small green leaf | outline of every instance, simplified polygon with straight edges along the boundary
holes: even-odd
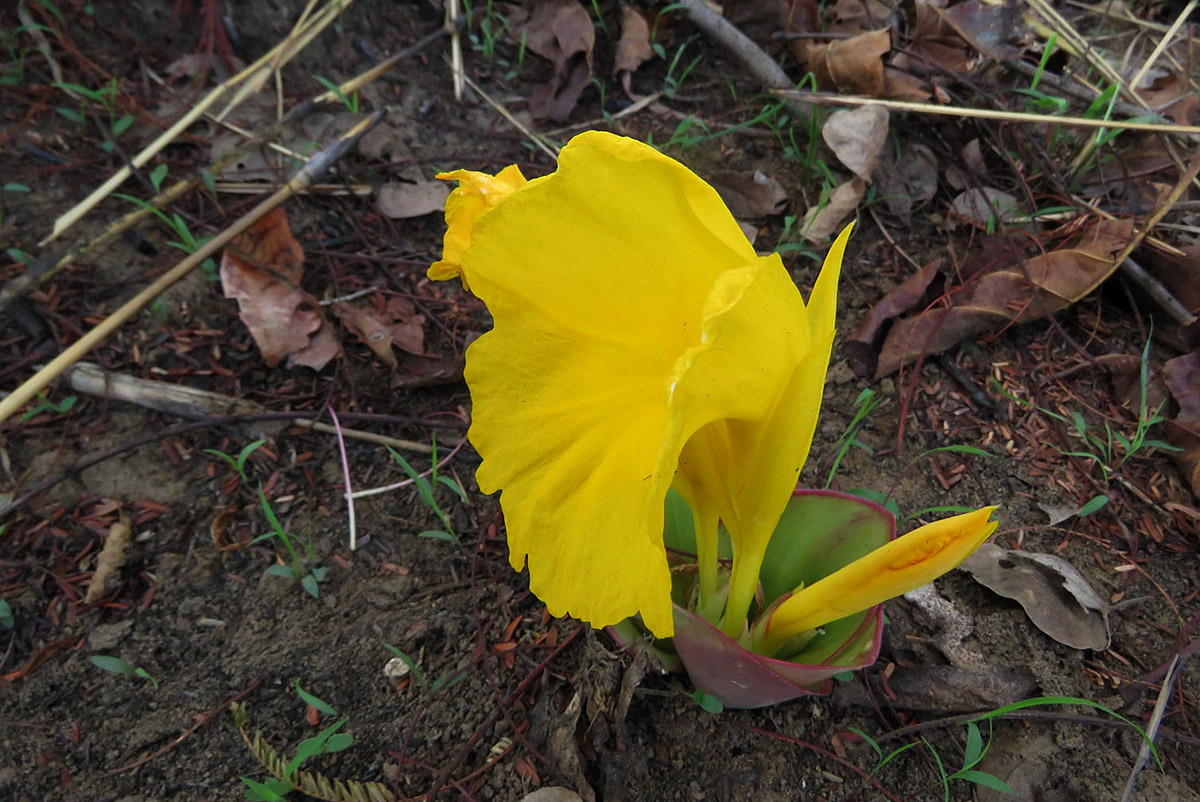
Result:
[[[325,746],[325,752],[334,753],[343,751],[353,745],[354,739],[353,735],[346,733],[336,733],[327,740]]]
[[[989,458],[996,455],[981,448],[968,445],[963,445],[959,444],[934,448],[924,452],[917,457],[918,460],[926,456],[937,453],[957,453]]]
[[[292,790],[292,786],[284,781],[273,780],[266,784],[258,782],[246,777],[240,777],[241,781],[247,786],[245,798],[251,802],[285,802],[284,795]]]
[[[320,593],[318,580],[310,573],[303,576],[300,581],[302,588],[314,598],[319,598]]]
[[[438,530],[427,530],[419,533],[418,537],[436,539],[456,543],[460,542],[455,537],[446,531]]]
[[[849,730],[864,740],[875,752],[879,759],[883,759],[883,753],[882,749],[877,742],[873,738],[863,731],[857,728],[849,727]]]
[[[28,186],[20,183],[9,182],[2,185],[3,191],[14,192],[21,192],[28,193],[31,191]]]
[[[310,705],[316,709],[321,713],[327,715],[337,715],[337,710],[321,699],[303,689],[297,679],[294,684],[294,688],[297,694],[306,704]]]
[[[10,630],[14,628],[15,624],[15,619],[10,605],[6,600],[0,599],[0,629]]]
[[[966,743],[964,751],[964,770],[969,768],[977,763],[982,756],[983,750],[983,743],[981,731],[977,724],[969,721],[968,726]]]
[[[216,185],[214,176],[208,169],[202,169],[200,173],[203,184],[210,193],[216,193]]]
[[[67,119],[78,124],[84,124],[86,121],[86,117],[80,112],[78,110],[63,106],[56,107],[56,111],[62,116]]]
[[[992,774],[986,772],[975,770],[964,770],[953,775],[954,778],[970,781],[1001,793],[1009,794],[1013,794],[1014,790],[1005,782]]]
[[[114,137],[118,137],[130,127],[134,121],[133,115],[125,115],[114,122],[112,126],[112,132]]]
[[[447,673],[437,678],[430,687],[431,693],[441,689],[452,687],[462,681],[468,675],[464,669],[456,673]]]
[[[289,565],[279,564],[274,564],[265,571],[269,574],[282,577],[290,580],[295,578],[295,573],[293,567]]]
[[[705,711],[712,714],[719,714],[723,712],[724,708],[723,703],[714,696],[697,689],[693,694],[692,698],[695,703]]]
[[[1084,518],[1096,512],[1102,508],[1108,503],[1109,497],[1103,494],[1094,497],[1082,506],[1076,513],[1076,517],[1080,518]]]
[[[169,168],[167,164],[163,163],[156,166],[148,176],[156,192],[160,191],[163,182],[168,173]]]
[[[134,674],[134,667],[129,663],[119,658],[105,655],[92,655],[90,660],[96,667],[109,672],[130,675]]]
[[[156,690],[159,686],[158,681],[144,669],[139,667],[134,670],[135,675],[150,682]]]

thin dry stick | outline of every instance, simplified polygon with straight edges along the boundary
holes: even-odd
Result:
[[[210,91],[203,99],[152,142],[79,203],[55,220],[52,232],[39,242],[39,247],[44,247],[84,216],[98,203],[131,175],[133,170],[143,166],[211,107],[230,89],[242,84],[244,89],[261,85],[257,78],[269,76],[269,69],[263,68],[275,64],[277,54],[287,53],[289,59],[297,51],[286,46],[298,36],[305,44],[354,0],[331,0],[326,13],[313,23],[314,30],[293,31],[288,38],[248,67]],[[243,97],[247,93],[239,92],[237,98]],[[232,105],[219,116],[224,116]]]
[[[4,421],[57,377],[69,366],[78,361],[145,306],[252,225],[263,215],[310,184],[346,153],[356,140],[381,118],[382,112],[378,112],[360,122],[316,155],[286,184],[244,216],[186,258],[65,350],[7,397],[0,401],[0,422]]]
[[[459,0],[445,0],[446,8],[446,19],[445,28],[451,35],[451,65],[455,100],[461,102],[463,97],[465,73],[461,41],[461,36],[458,25],[460,14]]]
[[[347,452],[340,424],[335,410],[330,406],[329,411],[335,430],[340,454],[345,486],[345,496],[348,507],[349,547],[352,552],[357,549],[357,535],[355,510]]]
[[[795,90],[771,90],[772,94],[785,98],[795,98],[822,105],[879,106],[895,111],[909,112],[968,118],[1074,126],[1088,128],[1113,128],[1168,134],[1200,135],[1200,126],[1144,122],[1129,120],[1101,120],[1070,116],[1059,116],[1022,112],[992,110],[855,96],[818,93]]]
[[[776,62],[748,37],[720,14],[710,8],[704,0],[681,0],[673,5],[681,7],[692,24],[729,53],[756,79],[768,89],[791,90],[796,85]],[[796,114],[805,120],[812,116],[812,107],[797,97],[782,95]]]
[[[1136,90],[1150,69],[1170,44],[1178,30],[1189,18],[1200,2],[1200,0],[1191,0],[1188,4],[1180,13],[1176,20],[1162,37],[1139,71],[1130,82],[1130,86]]]
[[[548,143],[539,135],[534,132],[511,113],[504,106],[494,99],[467,75],[463,72],[462,76],[464,81],[507,121],[535,144],[553,160],[557,160],[558,150]]]
[[[1129,802],[1135,789],[1137,778],[1149,759],[1173,688],[1179,672],[1180,664],[1180,656],[1176,653],[1162,683],[1150,721],[1148,722],[1139,754],[1128,778],[1120,802]]]

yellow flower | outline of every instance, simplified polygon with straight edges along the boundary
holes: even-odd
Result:
[[[754,651],[766,655],[774,654],[788,640],[802,633],[868,608],[926,584],[955,567],[980,546],[995,530],[998,524],[988,519],[996,507],[984,508],[927,524],[886,544],[828,576],[791,594],[763,621],[764,631],[756,641]]]
[[[636,140],[590,131],[574,138],[562,151],[556,173],[524,183],[505,178],[500,200],[482,173],[446,174],[463,182],[449,204],[445,255],[430,271],[431,279],[460,275],[493,315],[494,327],[468,348],[466,374],[475,407],[469,437],[484,460],[476,475],[483,492],[501,491],[513,567],[528,564],[531,588],[555,615],[570,614],[600,627],[637,614],[657,637],[673,634],[670,575],[662,539],[665,494],[676,480],[706,528],[715,572],[716,515],[726,521],[735,547],[733,591],[749,605],[765,547],[806,458],[816,421],[833,332],[833,306],[845,236],[832,248],[808,309],[777,254],[759,258],[714,190],[682,165]]]
[[[465,170],[458,170],[438,174],[436,178],[459,181],[459,185],[447,198],[445,215],[448,227],[443,244],[443,258],[429,267],[428,275],[431,279],[440,280],[462,277],[464,287],[469,289],[466,278],[462,276],[461,261],[471,242],[471,232],[477,218],[486,211],[494,207],[515,190],[525,184],[526,180],[516,165],[510,165],[494,176],[483,173]]]

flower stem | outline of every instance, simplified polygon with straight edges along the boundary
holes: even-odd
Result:
[[[697,560],[700,596],[698,606],[700,610],[705,610],[718,591],[718,570],[719,566],[718,549],[718,516],[715,511],[697,504],[693,512],[697,552]]]

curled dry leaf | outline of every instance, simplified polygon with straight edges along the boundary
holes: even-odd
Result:
[[[926,310],[895,322],[884,341],[876,372],[877,378],[888,375],[921,356],[945,351],[964,339],[989,331],[997,331],[1015,322],[1027,322],[1053,314],[1086,296],[1100,285],[1116,268],[1115,256],[1132,237],[1133,225],[1131,221],[1100,221],[1072,246],[1035,256],[1020,263],[981,273],[948,294],[948,305]]]
[[[940,282],[936,285],[944,259],[938,259],[926,265],[900,283],[873,306],[843,349],[855,373],[860,377],[871,376],[876,370],[878,349],[887,326],[894,319],[916,308],[922,308],[932,301],[933,291],[940,290]]]
[[[124,563],[126,549],[131,541],[132,532],[130,519],[123,511],[110,529],[103,548],[98,556],[97,564],[84,598],[84,604],[90,605],[100,600],[111,588],[117,580],[117,573]]]
[[[971,70],[973,60],[966,41],[939,13],[940,9],[922,0],[915,2],[915,23],[911,40],[901,53],[893,59],[892,66],[917,75],[929,75],[941,72],[951,75],[963,75]]]
[[[710,180],[734,216],[740,219],[765,217],[782,211],[788,199],[788,194],[776,180],[756,169],[753,173],[726,171],[711,175]]]
[[[1167,441],[1181,451],[1171,452],[1195,497],[1200,498],[1200,352],[1194,351],[1167,361],[1163,367],[1164,380],[1179,406],[1179,412],[1174,418],[1166,422]]]
[[[377,356],[391,368],[396,368],[398,364],[393,347],[418,356],[424,356],[424,317],[418,314],[404,298],[392,297],[381,311],[374,310],[345,303],[332,304],[333,311],[342,321],[350,331],[365,342]]]
[[[569,115],[591,78],[592,52],[595,41],[595,33],[590,15],[577,0],[545,0],[534,9],[526,22],[514,27],[512,35],[518,42],[523,39],[528,50],[550,61],[554,67],[554,74],[549,82],[537,87],[528,98],[529,110],[535,119],[563,120]]]
[[[989,187],[974,187],[964,191],[954,198],[949,207],[949,212],[953,217],[981,228],[993,227],[1012,218],[1019,205],[1019,201],[1011,194]]]
[[[802,234],[808,242],[822,243],[828,240],[835,232],[840,230],[844,222],[856,209],[865,194],[867,186],[866,182],[856,176],[836,187],[826,205],[809,209],[802,222]]]
[[[630,5],[621,5],[621,31],[614,58],[614,72],[634,72],[644,63],[653,57],[653,51],[650,44],[650,26],[642,12]]]
[[[1107,617],[1111,607],[1070,563],[1055,555],[1006,550],[989,543],[982,546],[960,565],[979,582],[999,595],[1015,600],[1021,605],[1032,622],[1042,631],[1059,642],[1077,649],[1105,650],[1110,639]]]
[[[443,210],[450,190],[447,184],[441,181],[414,183],[390,182],[380,187],[377,200],[377,207],[382,214],[392,219],[404,219],[422,216]]]
[[[883,57],[891,48],[890,28],[860,34],[844,40],[836,40],[828,44],[810,45],[807,51],[808,68],[815,74],[819,88],[872,97],[882,97],[885,91],[885,82]]]
[[[889,127],[889,112],[885,108],[874,106],[864,106],[855,109],[834,111],[828,118],[822,128],[822,138],[842,163],[860,178],[869,183],[885,146]]]
[[[291,233],[286,215],[279,207],[267,213],[230,244],[223,253],[220,274],[225,297],[238,300],[239,315],[248,328],[267,364],[274,367],[286,356],[289,366],[300,364],[319,370],[338,353],[338,344],[330,326],[312,300],[298,287],[303,271],[303,251]]]

